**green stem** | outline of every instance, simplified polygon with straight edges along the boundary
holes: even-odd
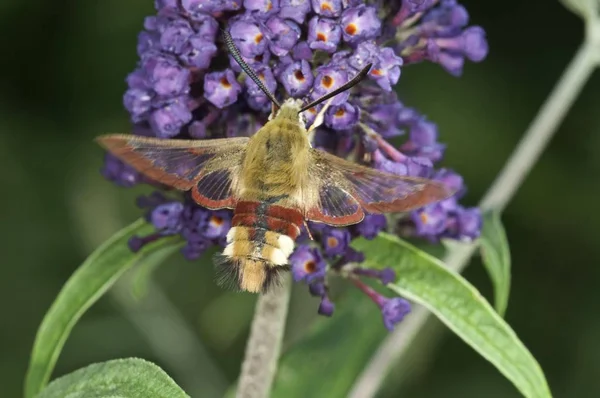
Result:
[[[236,398],[265,398],[269,395],[277,367],[277,362],[280,354],[286,321],[291,288],[291,277],[288,272],[281,286],[263,295],[259,296],[249,338],[247,342],[245,357],[241,368],[241,372],[237,389]]]
[[[535,164],[595,68],[598,61],[597,48],[592,41],[586,40],[572,60],[512,154],[480,203],[481,210],[496,209],[501,210],[505,208]],[[387,337],[378,348],[361,374],[357,379],[348,396],[352,398],[367,398],[375,396],[392,366],[401,359],[430,315],[423,307],[417,307],[396,330]],[[448,267],[459,272],[465,268],[478,246],[477,243],[465,245],[454,245],[444,260]]]

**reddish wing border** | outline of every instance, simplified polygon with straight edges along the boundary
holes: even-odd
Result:
[[[124,162],[128,164],[141,173],[158,182],[180,190],[191,190],[192,198],[201,205],[211,209],[230,208],[235,207],[236,199],[232,193],[232,180],[237,179],[237,175],[244,152],[248,141],[247,137],[206,140],[166,140],[128,135],[115,134],[102,136],[96,139],[100,145]],[[205,170],[208,164],[212,170]],[[209,183],[214,181],[216,187]],[[220,173],[215,179],[215,173]]]
[[[442,183],[422,178],[402,176],[380,171],[353,163],[317,149],[311,149],[311,166],[309,166],[309,181],[319,181],[317,189],[312,195],[315,199],[306,211],[307,220],[326,223],[331,225],[342,226],[354,224],[362,221],[365,213],[407,212],[447,198],[454,193]],[[332,201],[323,200],[323,195],[327,195],[327,186],[336,187],[335,192],[338,197],[341,191],[348,197]],[[353,203],[361,205],[356,207]],[[338,205],[333,207],[331,203]]]

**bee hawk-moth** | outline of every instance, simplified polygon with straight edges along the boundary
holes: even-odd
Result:
[[[289,269],[288,259],[294,248],[294,243],[306,221],[319,222],[334,226],[345,226],[359,223],[367,213],[402,212],[409,211],[450,196],[452,192],[443,184],[427,179],[395,175],[350,162],[310,146],[309,131],[319,125],[323,110],[310,128],[306,128],[303,112],[329,99],[359,82],[368,72],[371,65],[367,65],[356,77],[338,89],[306,105],[297,99],[288,99],[280,104],[240,56],[229,34],[224,32],[225,42],[236,61],[273,102],[273,110],[267,123],[252,136],[205,140],[164,140],[131,135],[114,134],[99,137],[98,142],[111,153],[151,179],[177,189],[191,192],[191,197],[200,205],[210,209],[233,209],[234,214],[223,252],[215,256],[215,262],[222,272],[232,278],[240,289],[251,292],[264,292],[276,280],[279,273]]]

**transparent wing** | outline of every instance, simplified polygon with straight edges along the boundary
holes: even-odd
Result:
[[[360,222],[364,217],[364,213],[404,212],[416,209],[437,201],[445,199],[453,194],[444,184],[423,178],[400,176],[380,171],[353,163],[347,161],[317,149],[311,149],[311,158],[309,168],[309,181],[318,183],[312,185],[307,192],[305,215],[308,220],[326,223],[332,225],[348,225]]]
[[[212,209],[227,208],[234,208],[236,200],[235,190],[248,139],[247,137],[207,140],[167,140],[129,135],[107,135],[99,137],[97,141],[111,153],[140,172],[156,181],[180,190],[191,190],[193,199],[201,205]]]

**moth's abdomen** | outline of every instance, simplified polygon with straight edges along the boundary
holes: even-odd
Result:
[[[296,209],[274,205],[264,202],[241,201],[237,203],[232,221],[232,227],[227,235],[227,246],[218,260],[222,274],[233,278],[241,289],[253,292],[265,291],[277,278],[278,272],[289,270],[288,259],[294,248],[294,242],[300,233],[300,226],[303,221],[303,215]]]

